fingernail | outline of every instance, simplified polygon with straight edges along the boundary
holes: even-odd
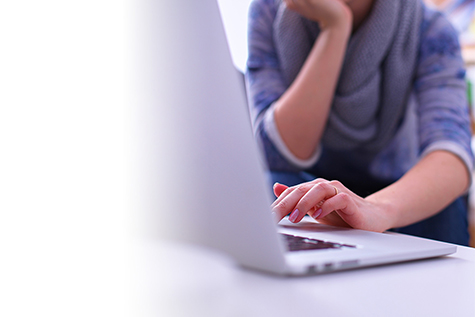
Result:
[[[313,214],[313,218],[316,219],[321,215],[322,211],[321,207],[320,209],[316,210],[317,211]]]
[[[299,215],[299,211],[300,210],[296,209],[290,214],[289,219],[291,222],[295,222]]]

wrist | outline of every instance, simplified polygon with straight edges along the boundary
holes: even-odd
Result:
[[[327,19],[323,20],[320,20],[319,23],[321,30],[333,29],[337,29],[344,30],[350,32],[351,32],[352,27],[353,23],[353,15],[351,11],[347,6],[343,7],[340,13],[332,16]]]
[[[385,231],[392,228],[398,227],[398,214],[396,209],[394,205],[390,200],[386,199],[380,195],[378,195],[378,192],[366,197],[365,200],[369,203],[376,207],[375,209],[376,215],[379,220],[381,231]]]
[[[323,34],[328,34],[331,38],[338,39],[338,41],[342,41],[345,43],[345,47],[351,35],[352,27],[351,21],[347,23],[346,23],[337,24],[321,29],[319,37],[321,37],[325,35]]]

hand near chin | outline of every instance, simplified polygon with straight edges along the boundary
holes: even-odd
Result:
[[[338,181],[329,181],[320,178],[313,181],[290,187],[277,183],[274,186],[274,193],[278,197],[272,205],[272,211],[276,216],[279,221],[288,214],[291,222],[298,223],[307,214],[319,222],[330,225],[355,228],[360,229],[381,232],[390,228],[388,219],[383,207],[373,202],[371,202],[355,194]]]
[[[340,25],[347,23],[352,24],[352,13],[345,1],[341,0],[283,0],[287,7],[287,8],[296,12],[308,19],[319,23],[322,29]]]

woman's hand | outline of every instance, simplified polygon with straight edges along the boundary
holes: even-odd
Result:
[[[315,180],[292,187],[288,187],[277,182],[274,186],[274,193],[278,197],[272,205],[272,210],[276,217],[280,221],[285,216],[290,213],[289,220],[295,223],[301,221],[305,214],[309,214],[313,218],[319,222],[330,225],[351,227],[359,229],[382,232],[392,227],[388,205],[377,204],[361,197],[348,190],[344,185],[337,181],[329,181],[320,178]]]
[[[352,13],[345,0],[283,0],[288,8],[296,12],[308,19],[319,23],[322,29],[340,25],[347,23],[352,24]]]

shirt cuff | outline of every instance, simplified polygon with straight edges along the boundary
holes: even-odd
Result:
[[[463,147],[459,144],[453,141],[444,140],[442,141],[438,141],[433,143],[426,148],[421,154],[421,158],[427,155],[432,152],[439,150],[444,150],[452,153],[460,158],[466,166],[469,177],[469,188],[472,183],[473,174],[472,176],[473,170],[473,162],[471,157]]]
[[[274,145],[284,158],[297,167],[302,169],[306,169],[311,167],[316,164],[321,154],[321,146],[319,145],[311,157],[307,159],[303,160],[296,157],[288,148],[284,142],[276,126],[274,118],[275,104],[274,102],[266,112],[263,119],[264,129],[267,135]]]

